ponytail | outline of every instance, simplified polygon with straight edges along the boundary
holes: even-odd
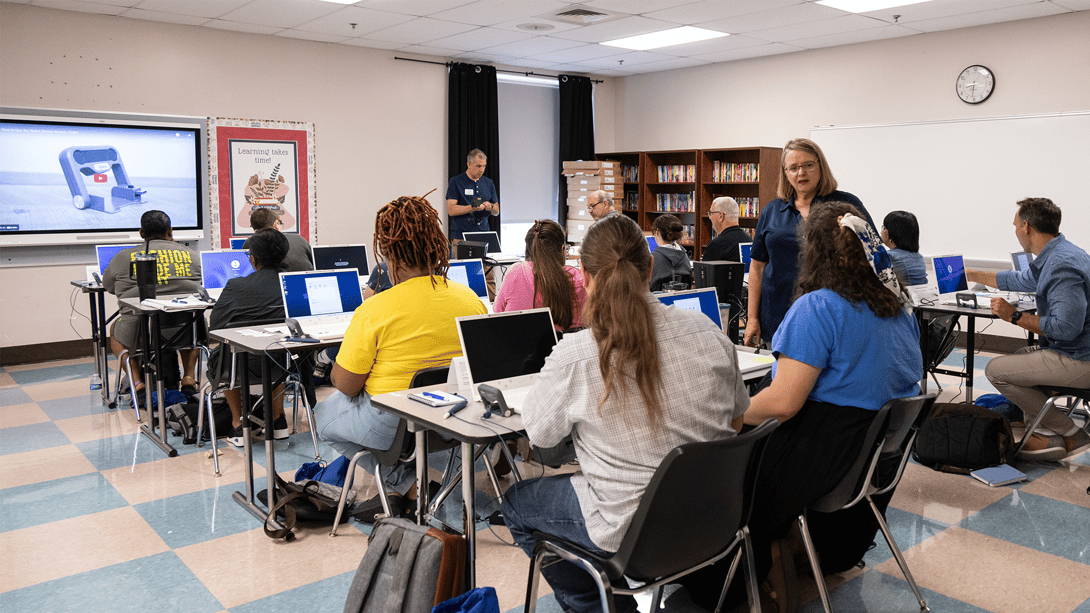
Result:
[[[635,380],[653,429],[662,423],[661,378],[660,359],[653,318],[654,314],[647,300],[647,274],[651,266],[651,256],[640,228],[627,216],[610,216],[597,221],[588,231],[581,250],[583,270],[593,279],[593,290],[586,301],[585,316],[598,348],[599,367],[605,386],[605,393],[598,404],[600,412],[612,393],[624,394],[625,378]],[[621,415],[627,423],[640,423],[626,415]]]
[[[529,230],[526,237],[528,259],[533,263],[534,299],[535,304],[539,294],[542,298],[542,304],[550,309],[555,324],[562,329],[569,329],[574,321],[574,314],[577,295],[572,276],[564,267],[564,255],[563,250],[566,239],[564,231],[557,222],[550,220],[538,220]]]

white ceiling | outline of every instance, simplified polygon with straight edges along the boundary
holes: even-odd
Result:
[[[816,4],[811,0],[361,0],[349,6],[314,0],[0,0],[5,2],[373,48],[475,63],[496,63],[543,71],[622,76],[721,62],[1046,16],[1090,9],[1090,0],[938,0],[855,15]],[[648,51],[630,51],[596,44],[604,41],[681,26],[691,25],[731,34],[718,39]],[[575,7],[613,15],[589,26],[567,22],[551,15]],[[527,24],[543,24],[553,28],[535,31],[518,27]]]

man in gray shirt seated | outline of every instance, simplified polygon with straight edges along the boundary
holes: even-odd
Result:
[[[1003,271],[996,274],[973,270],[967,272],[969,280],[1009,291],[1036,292],[1037,314],[1020,312],[1003,298],[992,298],[991,309],[996,316],[1040,336],[1040,347],[1026,347],[1011,355],[991,359],[986,368],[986,375],[998,391],[1018,406],[1025,413],[1027,425],[1038,415],[1049,397],[1048,386],[1090,388],[1090,257],[1087,252],[1071,243],[1059,231],[1062,211],[1048,198],[1028,198],[1019,202],[1014,222],[1016,237],[1024,250],[1037,256],[1026,271]],[[1033,433],[1020,454],[1027,459],[1055,461],[1071,455],[1090,444],[1090,435],[1060,411],[1050,411],[1040,424],[1054,435]]]
[[[289,251],[283,262],[283,270],[287,272],[294,272],[314,270],[313,255],[311,246],[302,236],[296,233],[283,233],[288,240]],[[278,213],[272,210],[264,208],[257,208],[251,212],[250,220],[251,226],[254,232],[267,228],[271,228],[282,232],[283,224]],[[243,248],[248,249],[250,244],[250,238],[243,244]]]

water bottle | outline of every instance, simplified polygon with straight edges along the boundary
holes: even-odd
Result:
[[[103,382],[96,372],[92,377],[90,381],[89,390],[90,406],[94,408],[102,406],[102,394]]]

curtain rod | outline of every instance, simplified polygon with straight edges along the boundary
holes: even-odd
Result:
[[[547,75],[536,73],[532,71],[525,71],[525,72],[501,69],[496,68],[497,72],[516,74],[527,76],[558,77],[560,75]],[[450,62],[440,62],[410,58],[406,58],[395,56],[395,60],[409,61],[421,63],[425,63],[437,65],[443,65],[449,67],[454,63]],[[596,79],[589,79],[594,83],[602,83],[605,81]]]

